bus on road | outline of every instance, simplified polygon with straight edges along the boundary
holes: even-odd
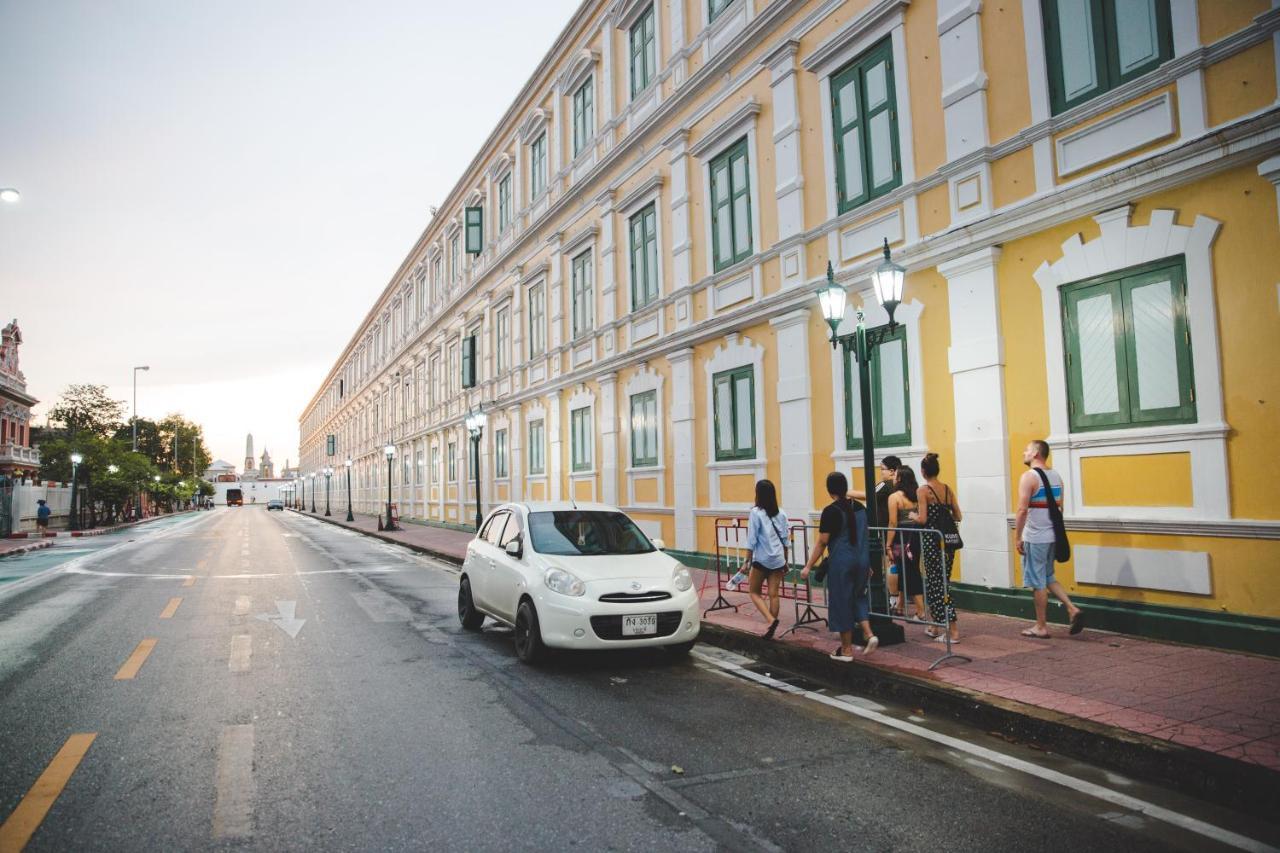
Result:
[[[243,506],[243,497],[242,490],[238,488],[229,488],[226,493],[226,501],[228,506]]]

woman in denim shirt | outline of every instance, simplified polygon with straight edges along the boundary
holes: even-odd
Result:
[[[779,623],[780,603],[780,586],[787,569],[785,550],[789,532],[787,516],[779,508],[774,484],[766,479],[757,482],[755,488],[755,501],[748,518],[745,564],[750,566],[749,587],[751,599],[769,626],[763,636],[767,639],[772,639]],[[768,585],[768,600],[764,596],[763,589],[766,580]]]
[[[818,536],[800,576],[807,580],[812,569],[826,550],[829,562],[826,580],[829,630],[839,633],[841,645],[828,656],[835,661],[848,662],[853,661],[853,630],[856,624],[861,628],[865,641],[863,654],[871,654],[879,644],[869,622],[870,606],[868,585],[870,568],[869,537],[865,509],[862,504],[848,498],[848,480],[842,472],[832,472],[827,476],[826,485],[833,502],[824,509],[821,515]]]

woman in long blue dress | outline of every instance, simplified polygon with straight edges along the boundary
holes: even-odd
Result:
[[[859,503],[848,498],[848,480],[842,472],[831,472],[825,482],[832,501],[822,512],[817,538],[800,576],[806,580],[825,550],[828,555],[829,566],[826,577],[829,630],[839,633],[841,644],[830,656],[834,661],[849,662],[853,660],[853,629],[856,623],[861,627],[865,641],[862,654],[870,654],[878,645],[878,639],[873,632],[869,621],[870,605],[868,588],[870,569],[869,538],[865,508]]]

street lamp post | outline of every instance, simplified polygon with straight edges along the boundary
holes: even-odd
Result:
[[[312,471],[309,475],[311,483],[312,494],[311,501],[311,508],[310,510],[313,514],[317,512],[315,501],[315,497],[316,487],[315,483],[316,473]]]
[[[70,455],[70,460],[72,464],[72,487],[70,505],[70,513],[69,530],[74,531],[80,530],[77,502],[78,492],[78,468],[83,460],[83,456],[77,452]]]
[[[351,474],[353,463],[351,459],[347,458],[345,462],[348,505],[346,520],[348,522],[354,522],[354,517],[352,507]]]
[[[327,517],[331,516],[330,507],[330,482],[333,471],[332,467],[326,466],[324,473],[326,492],[325,507],[326,505],[325,516]]]
[[[392,513],[392,465],[396,450],[394,445],[388,443],[384,448],[384,454],[387,460],[387,496],[386,519],[384,530],[391,531],[400,529],[395,523]]]
[[[483,520],[481,507],[480,474],[480,459],[479,446],[487,420],[486,416],[483,411],[478,410],[466,417],[465,424],[472,442],[472,455],[474,474],[476,509],[475,523],[478,532],[482,524]]]
[[[137,453],[137,375],[138,371],[149,371],[149,366],[135,366],[133,369],[133,404],[132,427],[132,452]],[[143,500],[143,493],[140,487],[138,495],[138,505],[135,517],[140,519]]]
[[[161,475],[153,475],[153,481],[156,485],[157,489],[161,480]],[[158,497],[156,503],[158,508]]]
[[[874,498],[876,472],[871,390],[870,361],[874,352],[896,330],[895,311],[901,302],[905,275],[905,269],[891,260],[890,250],[886,238],[883,249],[884,260],[874,269],[872,277],[876,297],[890,319],[887,326],[867,331],[861,309],[857,310],[857,323],[854,332],[841,335],[836,332],[844,317],[846,294],[845,289],[835,283],[832,264],[828,263],[826,287],[818,292],[823,317],[831,328],[830,343],[853,355],[858,364],[864,488],[868,526],[874,528],[888,522],[877,518],[877,503]],[[905,639],[903,629],[886,616],[871,612],[874,629],[882,644],[901,642]],[[870,545],[873,554],[883,550],[879,537],[873,534]]]

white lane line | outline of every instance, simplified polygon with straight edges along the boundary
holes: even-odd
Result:
[[[249,838],[252,834],[253,802],[256,790],[253,774],[254,728],[252,724],[224,726],[221,734],[215,781],[216,793],[213,820],[213,838]]]
[[[1082,779],[920,726],[843,700],[800,688],[749,670],[738,664],[695,650],[693,654],[707,664],[779,691],[803,697],[862,718],[948,747],[977,758],[1045,780],[1241,850],[1265,853],[1279,849],[1259,841]]]
[[[362,567],[307,571],[287,573],[282,572],[240,573],[216,575],[209,575],[209,579],[256,579],[273,578],[292,575],[345,574],[361,574],[394,573],[406,570],[398,568],[375,566],[366,568]],[[138,578],[152,580],[183,580],[192,576],[188,574],[155,574],[131,572],[110,572],[79,568],[72,568],[67,573],[105,577],[128,578]],[[456,567],[452,570],[457,571]]]
[[[233,615],[238,616],[248,615],[251,608],[251,597],[242,595],[237,597],[234,607]]]
[[[237,635],[232,638],[231,651],[228,663],[229,670],[233,672],[247,672],[250,668],[250,662],[252,650],[252,640],[251,635]]]

